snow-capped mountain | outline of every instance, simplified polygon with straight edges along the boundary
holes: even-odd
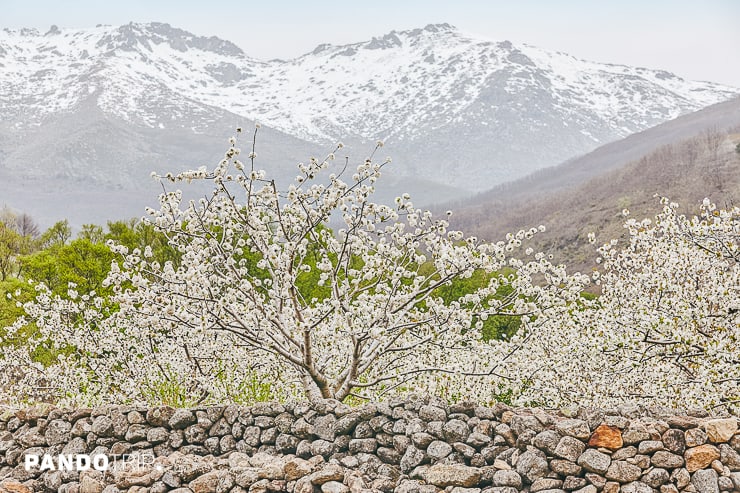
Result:
[[[90,180],[105,187],[127,189],[144,180],[150,169],[165,169],[194,160],[216,161],[221,144],[236,126],[258,121],[269,129],[259,142],[279,171],[294,176],[289,167],[341,139],[363,157],[376,139],[384,139],[394,160],[394,185],[415,185],[424,202],[479,191],[586,152],[602,144],[731,97],[740,90],[711,83],[687,81],[664,71],[595,63],[529,46],[475,39],[446,24],[387,34],[366,42],[342,46],[322,45],[297,59],[262,61],[250,57],[234,44],[214,37],[202,38],[163,23],[131,24],[118,27],[104,26],[79,30],[51,28],[46,34],[30,29],[0,31],[0,173],[15,181],[53,176],[71,183],[70,191]]]

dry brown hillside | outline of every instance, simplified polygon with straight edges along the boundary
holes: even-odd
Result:
[[[490,240],[499,240],[508,232],[542,224],[547,227],[547,232],[536,237],[535,248],[553,253],[557,261],[564,263],[574,270],[590,270],[595,266],[596,250],[587,240],[588,232],[596,232],[598,245],[623,235],[622,209],[629,209],[633,217],[646,217],[655,215],[660,208],[656,195],[669,197],[672,201],[680,203],[685,212],[695,213],[705,196],[719,205],[740,204],[740,153],[735,149],[740,141],[740,127],[730,131],[705,130],[694,137],[663,146],[639,159],[570,187],[561,187],[558,191],[547,193],[539,190],[536,194],[523,194],[504,202],[491,199],[455,211],[452,226]]]

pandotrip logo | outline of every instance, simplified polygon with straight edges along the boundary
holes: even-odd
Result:
[[[84,454],[60,454],[56,456],[47,454],[41,455],[27,454],[24,458],[24,467],[26,471],[37,470],[41,472],[50,471],[75,471],[80,472],[90,470],[96,470],[101,472],[152,467],[155,459],[154,455],[145,453],[133,455],[125,454],[119,455],[115,454],[111,455],[99,454],[92,455]]]

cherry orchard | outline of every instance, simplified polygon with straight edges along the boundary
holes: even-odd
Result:
[[[740,232],[740,207],[720,211],[706,198],[698,216],[688,217],[677,212],[678,205],[663,198],[663,211],[652,220],[627,219],[625,227],[629,233],[629,243],[619,249],[615,240],[600,249],[602,268],[592,276],[603,292],[596,302],[587,309],[571,311],[566,318],[550,320],[538,329],[536,336],[527,339],[526,349],[513,357],[510,368],[519,381],[528,377],[529,387],[522,393],[537,401],[557,404],[572,402],[602,406],[633,402],[678,408],[696,406],[740,410]],[[533,358],[543,363],[534,373],[528,362]]]
[[[201,399],[226,400],[249,382],[269,380],[281,396],[346,399],[350,395],[376,399],[390,392],[411,389],[490,400],[497,388],[511,383],[498,371],[517,346],[483,342],[480,331],[488,317],[503,315],[521,317],[521,332],[530,333],[545,321],[560,319],[588,281],[584,276],[567,276],[563,267],[551,265],[544,255],[527,251],[529,262],[508,257],[538,230],[509,235],[506,242],[486,243],[448,229],[448,223],[414,206],[407,194],[398,198],[392,207],[370,201],[376,181],[389,161],[378,163],[369,158],[351,171],[332,156],[298,165],[299,176],[283,191],[256,166],[254,147],[245,166],[234,138],[224,158],[216,167],[160,177],[165,182],[213,181],[212,195],[184,204],[180,190],[162,193],[159,210],[148,209],[148,218],[182,254],[179,263],[157,264],[148,248],[141,251],[109,244],[121,258],[113,263],[105,285],[115,292],[111,299],[71,291],[66,298],[53,297],[41,285],[37,300],[25,306],[29,319],[35,321],[43,335],[68,349],[54,371],[54,382],[63,382],[60,394],[69,398],[111,400],[151,400],[164,386],[174,385]],[[487,274],[483,286],[443,300],[439,288],[478,273]],[[333,232],[325,226],[334,219],[342,225]]]
[[[272,397],[375,398],[412,389],[450,397],[489,401],[504,392],[517,404],[613,406],[631,402],[658,406],[738,409],[740,401],[740,209],[719,210],[706,199],[697,217],[685,217],[666,198],[655,220],[626,220],[629,241],[621,246],[614,240],[600,249],[601,267],[591,278],[603,291],[594,301],[580,297],[590,279],[551,264],[544,255],[522,245],[538,230],[522,231],[492,245],[448,229],[447,222],[415,207],[408,196],[399,197],[393,206],[374,204],[370,199],[385,162],[364,161],[353,171],[329,157],[299,165],[296,181],[283,191],[256,168],[254,147],[245,166],[235,140],[217,167],[161,177],[164,183],[211,179],[214,192],[199,201],[183,203],[181,191],[164,192],[158,210],[148,209],[148,219],[180,253],[178,259],[159,265],[148,248],[132,251],[110,243],[117,255],[105,284],[113,296],[77,292],[74,286],[61,298],[39,283],[35,301],[23,304],[26,314],[8,333],[34,321],[39,335],[23,348],[5,348],[0,364],[0,400],[53,399],[66,402],[163,401],[184,394],[188,402],[253,400],[267,381]],[[520,319],[519,330],[508,340],[486,342],[480,337],[488,318],[503,315]],[[45,367],[31,360],[35,347],[51,342],[60,354],[58,363]],[[472,277],[486,280],[475,289],[452,289]],[[521,261],[510,256],[524,248]],[[326,226],[339,222],[333,233]]]

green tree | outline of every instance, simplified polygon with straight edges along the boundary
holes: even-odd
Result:
[[[127,221],[109,221],[107,225],[108,232],[105,236],[105,240],[111,240],[115,243],[121,245],[126,246],[130,251],[137,248],[142,250],[148,246],[152,251],[152,257],[161,264],[170,261],[175,265],[178,265],[181,256],[180,252],[169,244],[169,240],[167,236],[161,232],[157,231],[155,227],[151,224],[132,219]]]
[[[17,258],[23,247],[23,237],[13,229],[0,221],[0,280],[4,281],[17,274]]]
[[[113,254],[104,244],[94,243],[87,239],[81,238],[73,241],[68,244],[58,244],[21,259],[25,277],[45,284],[56,294],[66,293],[70,282],[76,284],[76,290],[81,293],[86,293],[93,291],[101,292],[103,279],[108,275],[113,258]]]
[[[41,248],[47,248],[64,245],[72,238],[72,231],[67,220],[66,220],[59,221],[41,235],[39,242]]]
[[[84,224],[81,229],[77,237],[80,239],[85,239],[93,243],[104,243],[105,239],[105,234],[103,229],[101,226],[93,224]]]

